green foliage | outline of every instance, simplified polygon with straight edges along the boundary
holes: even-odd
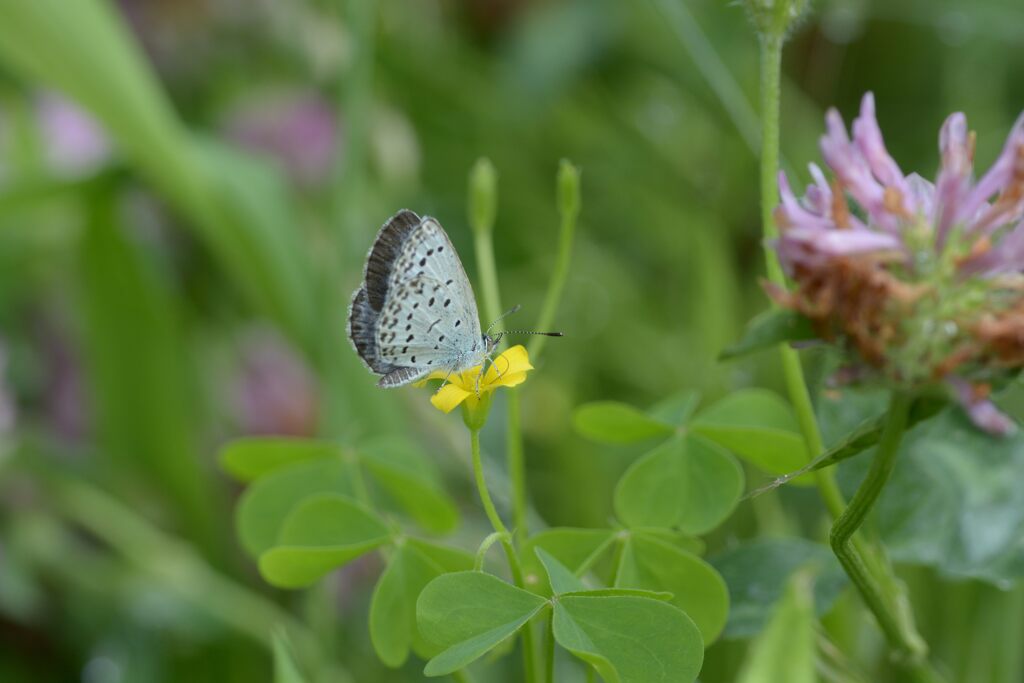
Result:
[[[448,533],[458,525],[458,512],[454,504],[442,489],[436,473],[430,465],[430,461],[404,439],[380,439],[364,444],[354,452],[357,462],[404,511],[424,529],[436,533]]]
[[[815,619],[814,603],[807,576],[798,573],[789,583],[784,595],[775,607],[766,628],[754,641],[742,671],[738,678],[738,683],[774,683],[780,681],[791,683],[815,683],[818,679],[816,674]]]
[[[761,314],[751,320],[740,340],[722,351],[719,356],[719,360],[733,360],[786,343],[816,340],[818,336],[809,320],[796,312],[782,309],[772,309]]]
[[[288,642],[283,632],[276,632],[273,637],[274,683],[307,683],[307,679],[302,674],[294,659]]]
[[[615,495],[615,510],[621,520],[631,526],[676,526],[689,533],[702,533],[715,526],[732,511],[743,485],[742,474],[729,454],[715,448],[717,444],[768,473],[778,475],[794,472],[807,465],[809,458],[796,418],[789,404],[776,394],[759,388],[737,391],[697,412],[698,397],[694,392],[685,391],[666,399],[645,412],[622,403],[602,402],[586,404],[578,408],[573,416],[576,429],[585,436],[606,443],[630,443],[660,436],[675,436],[634,463],[619,482]],[[810,474],[793,479],[796,485],[809,485],[814,482]]]
[[[444,574],[431,582],[421,593],[417,602],[417,621],[423,634],[443,651],[429,661],[425,669],[426,676],[438,676],[448,674],[463,668],[515,633],[527,622],[548,605],[544,599],[482,572],[469,571]]]
[[[775,606],[785,593],[786,587],[794,575],[807,568],[815,573],[814,600],[817,614],[824,614],[832,605],[847,582],[839,564],[826,546],[798,538],[780,538],[776,539],[759,539],[745,543],[711,558],[711,564],[721,575],[729,588],[730,608],[724,636],[730,638],[752,637],[765,627]]]
[[[285,518],[274,546],[259,557],[260,572],[269,583],[284,588],[296,588],[310,585],[328,572],[392,540],[390,530],[378,516],[346,497],[325,494],[320,496],[308,497]]]
[[[698,628],[706,645],[712,644],[724,628],[729,610],[729,596],[725,581],[711,566],[696,556],[658,539],[641,534],[630,534],[624,541],[615,580],[615,586],[668,591],[673,596],[670,602],[688,615]]]
[[[703,646],[699,630],[687,616],[671,604],[643,597],[573,595],[560,597],[554,604],[554,636],[559,645],[594,667],[607,683],[661,683],[694,681],[699,673],[703,657]]]
[[[340,460],[323,459],[314,461],[302,462],[279,469],[255,481],[243,494],[236,509],[236,525],[243,548],[252,556],[257,557],[275,545],[287,515],[305,500],[318,494],[331,493],[341,495],[352,495],[353,491],[348,468]]]
[[[673,431],[673,426],[644,413],[626,404],[609,401],[603,401],[583,405],[574,413],[574,425],[581,434],[597,441],[609,443],[629,443],[670,435]]]
[[[296,234],[292,231],[280,179],[218,145],[197,141],[185,131],[128,31],[106,1],[86,0],[69,5],[58,0],[0,4],[0,58],[15,71],[68,93],[98,118],[132,164],[193,220],[189,224],[219,258],[242,291],[249,295],[254,305],[274,315],[286,329],[305,341],[311,319],[308,272]],[[36,48],[41,45],[51,46],[44,52]]]
[[[708,531],[725,519],[738,502],[743,486],[743,473],[736,461],[723,449],[697,436],[688,435],[670,439],[633,464],[623,476],[616,488],[614,500],[616,513],[626,525],[639,527],[648,526],[677,527],[686,532],[696,534]]]
[[[690,424],[691,431],[719,444],[770,474],[783,474],[795,471],[808,462],[809,458],[797,421],[788,403],[771,391],[758,389],[749,389],[735,392],[703,410]],[[793,483],[812,483],[811,477],[796,478]]]
[[[235,520],[243,547],[254,556],[258,556],[276,544],[285,516],[304,499],[323,492],[355,497],[357,485],[362,486],[362,472],[378,484],[389,500],[426,530],[442,533],[452,530],[458,523],[457,512],[449,497],[441,490],[436,473],[426,457],[406,440],[393,438],[370,441],[355,449],[342,448],[329,442],[278,438],[249,438],[226,445],[220,457],[223,466],[239,480],[253,482],[239,503]]]
[[[997,440],[977,430],[963,415],[959,408],[950,408],[914,429],[905,439],[891,481],[883,493],[876,510],[877,526],[893,558],[903,562],[932,566],[943,574],[960,578],[971,577],[1005,587],[1024,575],[1024,549],[1016,541],[1024,531],[1024,495],[1017,484],[1024,475],[1024,436],[1020,433]],[[866,465],[860,459],[851,461],[845,474],[852,475]]]
[[[472,563],[470,557],[465,554],[453,557],[442,557],[440,562],[436,561],[438,553],[427,546],[427,553],[416,542],[407,539],[398,543],[376,585],[370,602],[369,625],[371,638],[374,648],[383,663],[392,667],[401,666],[406,660],[411,649],[424,658],[438,653],[420,636],[416,623],[416,606],[418,597],[426,585],[443,573],[468,569]],[[447,555],[450,551],[443,548],[438,549]]]
[[[590,567],[611,548],[615,539],[614,532],[608,529],[590,529],[555,528],[542,531],[529,538],[521,550],[523,567],[527,580],[527,587],[544,595],[551,595],[551,587],[546,579],[547,575],[538,557],[538,552],[542,551],[573,571],[576,574]]]
[[[104,456],[111,465],[148,477],[151,496],[166,496],[180,513],[191,538],[212,552],[216,528],[210,483],[204,479],[197,457],[187,398],[189,367],[179,351],[182,333],[180,313],[172,298],[170,283],[160,277],[155,263],[123,230],[115,197],[106,189],[96,200],[78,246],[78,275],[77,302],[85,338],[86,366],[94,395],[90,397],[97,419]]]
[[[587,587],[584,582],[563,564],[542,548],[538,547],[534,550],[545,570],[552,593],[556,595],[568,593],[586,591]]]
[[[249,483],[274,471],[291,464],[312,460],[318,460],[338,456],[340,452],[339,446],[332,442],[282,437],[255,437],[233,440],[220,451],[219,460],[222,469],[240,482]]]

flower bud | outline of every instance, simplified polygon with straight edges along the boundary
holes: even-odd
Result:
[[[479,158],[470,171],[469,182],[469,219],[471,227],[477,235],[488,234],[492,231],[495,222],[497,209],[497,172],[488,158]]]

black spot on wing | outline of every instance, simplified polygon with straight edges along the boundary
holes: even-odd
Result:
[[[388,281],[404,243],[421,222],[420,216],[411,211],[403,209],[390,218],[379,231],[367,260],[365,272],[365,286],[369,305],[379,312],[384,304],[387,295]]]

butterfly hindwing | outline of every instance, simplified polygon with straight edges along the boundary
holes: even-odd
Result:
[[[475,301],[470,283],[456,251],[439,223],[428,217],[421,219],[410,211],[401,211],[385,224],[378,236],[368,258],[365,284],[355,295],[349,318],[349,333],[356,350],[371,370],[382,375],[381,386],[397,386],[421,379],[434,370],[462,370],[480,363],[483,357],[483,346]]]

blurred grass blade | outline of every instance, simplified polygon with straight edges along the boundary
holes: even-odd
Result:
[[[766,628],[754,642],[737,683],[816,683],[818,679],[815,672],[815,616],[810,581],[808,574],[797,574],[791,582],[783,599],[777,606]]]
[[[127,161],[148,178],[185,216],[254,305],[272,315],[293,334],[305,341],[311,316],[305,272],[279,180],[242,162],[239,157],[194,139],[181,124],[140,51],[110,4],[101,0],[32,0],[0,0],[0,61],[25,79],[58,88],[83,105],[102,123]]]
[[[103,449],[119,467],[144,475],[150,495],[165,495],[182,516],[190,537],[212,552],[219,547],[215,512],[209,483],[202,471],[197,457],[185,379],[189,375],[176,307],[165,283],[161,282],[139,248],[131,243],[118,227],[114,196],[96,196],[79,248],[79,302],[85,342],[85,360]]]

